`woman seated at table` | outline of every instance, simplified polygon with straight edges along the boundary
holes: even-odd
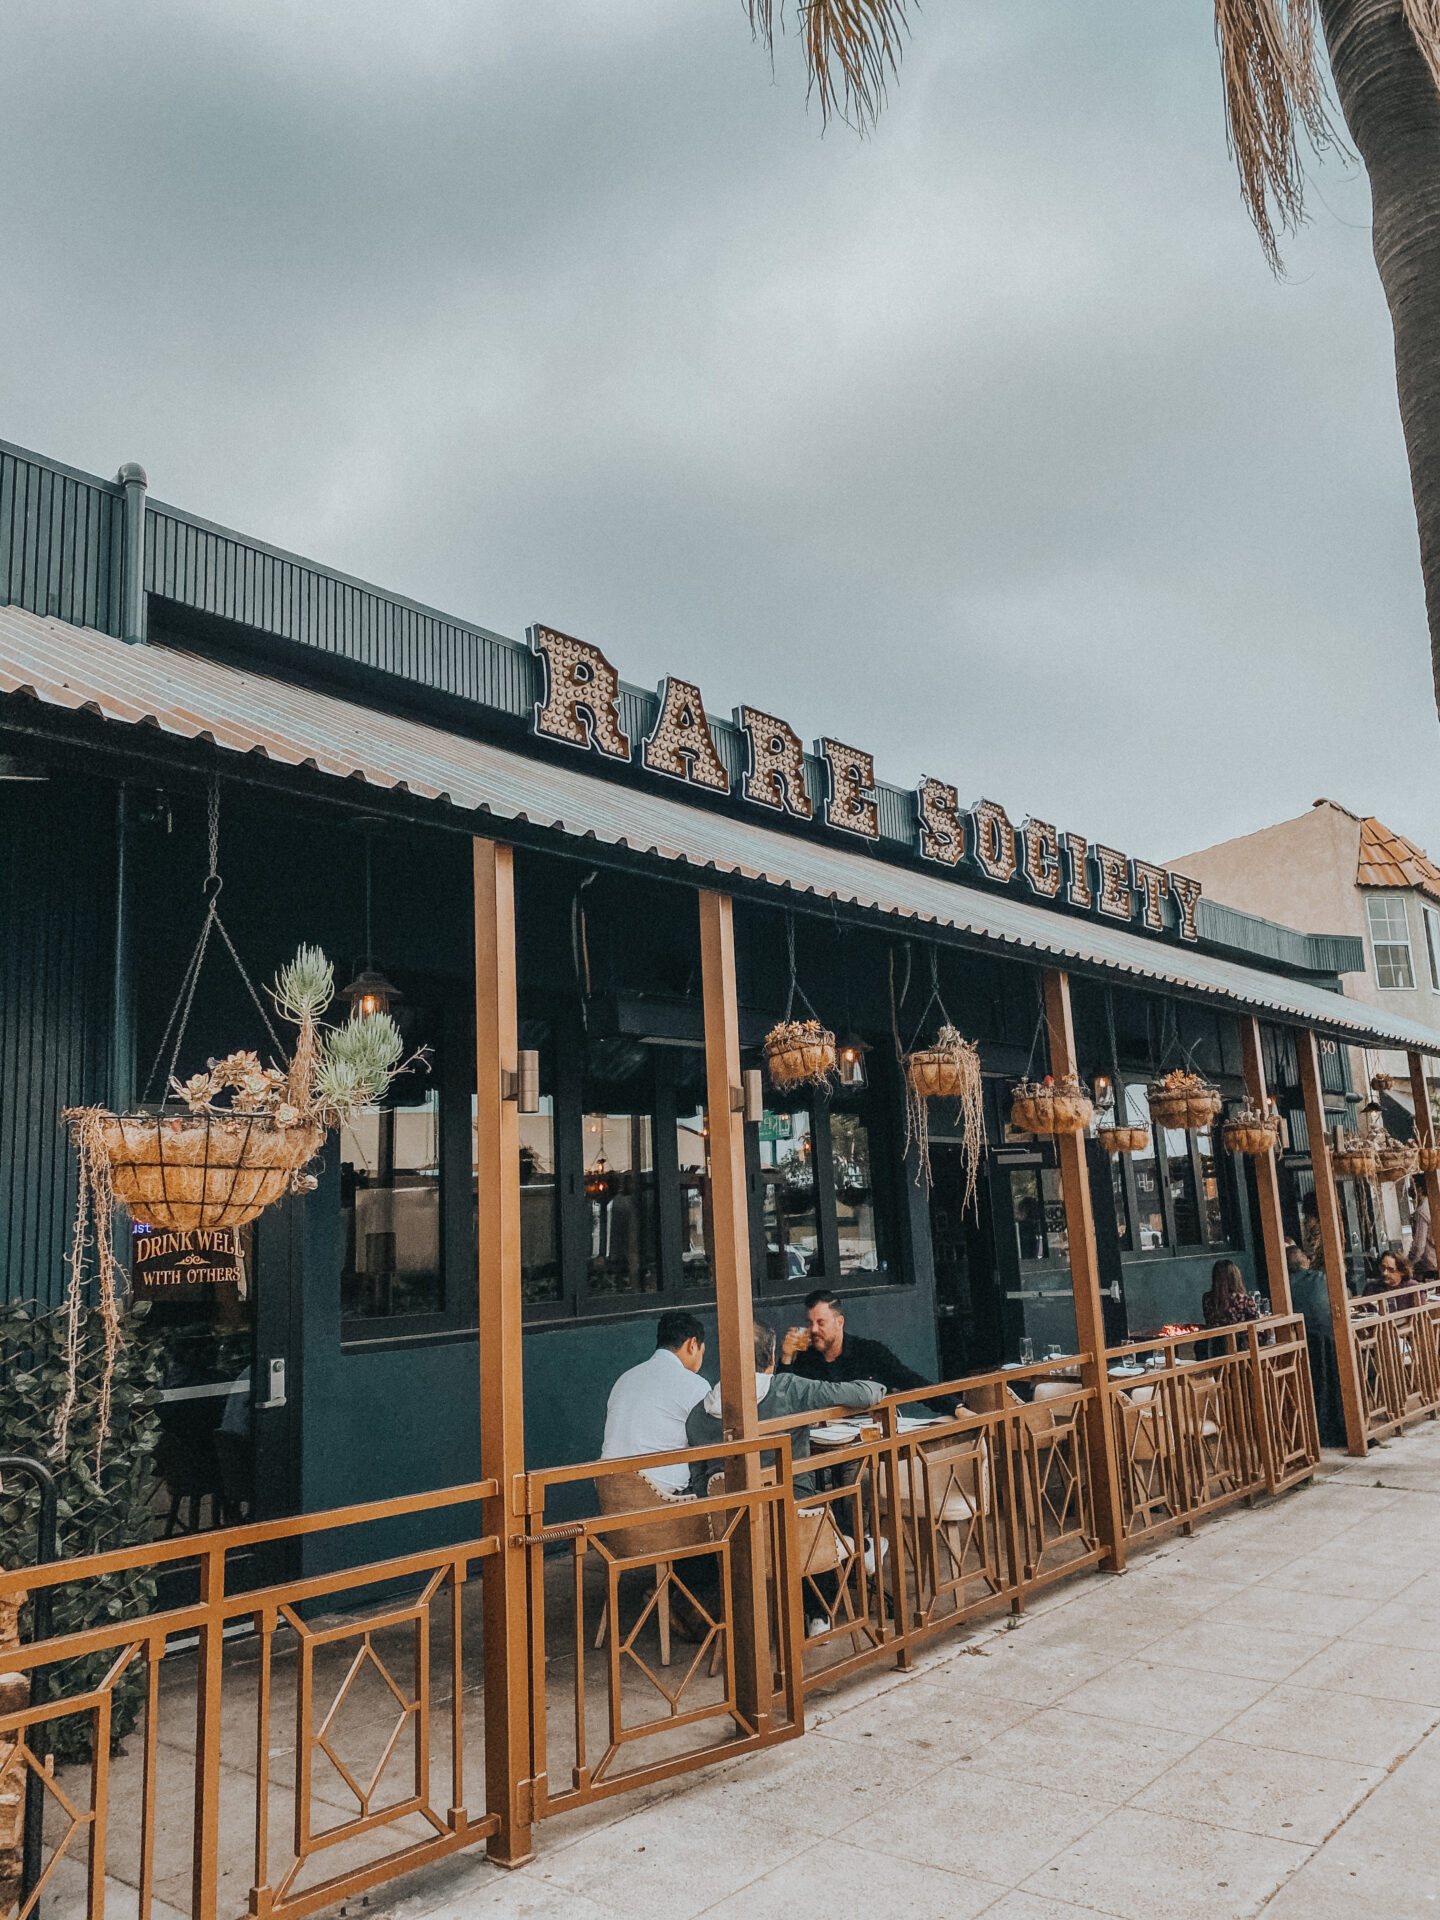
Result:
[[[1245,1324],[1261,1317],[1258,1301],[1246,1289],[1240,1267],[1234,1261],[1220,1260],[1213,1265],[1211,1287],[1202,1297],[1203,1322],[1207,1329],[1224,1329]],[[1217,1349],[1220,1343],[1212,1343]]]
[[[1381,1311],[1399,1311],[1420,1304],[1424,1296],[1414,1279],[1410,1261],[1403,1255],[1388,1251],[1381,1256],[1377,1275],[1366,1284],[1362,1298],[1379,1297],[1386,1301]]]

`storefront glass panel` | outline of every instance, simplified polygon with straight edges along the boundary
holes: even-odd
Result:
[[[778,1286],[815,1277],[821,1267],[812,1119],[809,1108],[798,1106],[783,1110],[765,1109],[758,1131],[767,1281]]]
[[[364,1109],[342,1125],[340,1135],[341,1184],[344,1250],[341,1284],[342,1312],[349,1318],[376,1318],[439,1312],[443,1306],[440,1213],[439,1093],[431,1087],[415,1105]]]
[[[1127,1124],[1149,1129],[1149,1141],[1146,1151],[1131,1156],[1136,1192],[1136,1234],[1140,1253],[1162,1249],[1166,1243],[1165,1219],[1157,1156],[1155,1131],[1151,1123],[1144,1085],[1130,1084],[1123,1089]]]
[[[1063,1263],[1068,1262],[1068,1235],[1061,1177],[1058,1168],[1042,1166],[1010,1169],[1011,1211],[1021,1261],[1028,1263],[1052,1258]]]
[[[1213,1131],[1208,1128],[1196,1133],[1195,1140],[1200,1166],[1200,1207],[1205,1240],[1213,1244],[1226,1240],[1220,1185],[1220,1163]]]
[[[714,1290],[713,1223],[706,1111],[698,1107],[689,1113],[681,1112],[676,1116],[676,1147],[681,1229],[681,1284],[684,1289]]]
[[[869,1130],[864,1118],[854,1113],[831,1111],[832,1162],[835,1184],[839,1267],[842,1278],[878,1274],[888,1263],[882,1255],[871,1163]]]
[[[589,1215],[588,1287],[591,1295],[633,1295],[657,1292],[660,1283],[656,1221],[656,1193],[652,1116],[647,1112],[586,1113],[583,1121],[584,1179]]]

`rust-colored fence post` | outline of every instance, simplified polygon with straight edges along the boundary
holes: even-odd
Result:
[[[699,894],[706,1071],[706,1093],[722,1419],[726,1439],[751,1439],[758,1434],[754,1355],[754,1330],[734,946],[733,903],[728,896],[702,889]],[[757,1506],[737,1533],[734,1600],[737,1707],[757,1734],[770,1726],[772,1687],[762,1510]],[[760,1485],[760,1456],[749,1452],[726,1460],[727,1492],[746,1491]]]
[[[1124,1571],[1125,1539],[1107,1363],[1107,1351],[1095,1232],[1084,1137],[1071,1133],[1057,1136],[1063,1190],[1078,1341],[1082,1352],[1089,1356],[1082,1370],[1082,1384],[1094,1394],[1087,1411],[1096,1528],[1111,1570]],[[1053,969],[1043,974],[1050,1065],[1053,1075],[1078,1074],[1068,976]]]
[[[1318,1213],[1349,1453],[1363,1456],[1368,1450],[1367,1428],[1349,1307],[1341,1218],[1326,1129],[1317,1049],[1314,1032],[1301,1028],[1296,1037]]]
[[[216,1920],[219,1837],[219,1811],[225,1569],[225,1548],[211,1546],[199,1554],[199,1597],[208,1614],[199,1629],[196,1676],[196,1722],[194,1764],[195,1795],[192,1864],[192,1920]],[[96,1844],[92,1835],[92,1865]]]
[[[1264,1261],[1272,1312],[1280,1317],[1292,1312],[1275,1152],[1273,1148],[1264,1155],[1252,1158],[1261,1217]],[[1241,1016],[1239,1022],[1246,1090],[1251,1103],[1263,1113],[1268,1111],[1268,1091],[1264,1070],[1259,1023],[1254,1017]]]
[[[497,1863],[514,1867],[532,1857],[531,1709],[526,1550],[511,1538],[522,1534],[520,1493],[525,1469],[523,1384],[518,1101],[510,1095],[519,1070],[513,848],[478,838],[474,843],[475,975],[477,1066],[476,1172],[479,1216],[478,1299],[482,1476],[498,1482],[498,1494],[484,1502],[484,1530],[499,1537],[500,1553],[485,1564],[482,1580],[486,1806],[501,1821],[486,1850]]]

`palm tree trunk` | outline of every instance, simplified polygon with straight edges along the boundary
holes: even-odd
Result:
[[[1373,213],[1373,249],[1393,325],[1398,395],[1417,518],[1437,702],[1440,707],[1440,91],[1416,45],[1399,0],[1319,0],[1339,104],[1370,178]]]

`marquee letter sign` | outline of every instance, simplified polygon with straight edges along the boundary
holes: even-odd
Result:
[[[982,798],[970,809],[960,806],[957,786],[927,775],[908,795],[887,787],[878,786],[872,754],[827,736],[819,739],[810,759],[795,728],[777,715],[744,704],[734,710],[733,723],[709,721],[698,684],[671,675],[660,682],[655,720],[635,753],[621,720],[621,682],[599,648],[539,623],[528,628],[529,646],[543,666],[544,697],[531,708],[531,731],[536,737],[635,765],[640,775],[658,775],[730,802],[733,810],[757,807],[813,826],[822,767],[825,780],[822,826],[896,849],[908,843],[912,856],[947,870],[982,875],[996,887],[1022,887],[1034,899],[1064,911],[1100,916],[1157,935],[1196,943],[1201,883],[1031,815],[1017,832],[1003,804]],[[744,772],[738,770],[740,742],[743,735]]]
[[[926,778],[919,783],[917,791],[917,820],[921,856],[953,867],[964,857],[966,842],[963,816],[960,809],[957,789],[936,779]]]
[[[875,778],[873,755],[828,738],[822,738],[817,745],[829,767],[830,789],[826,812],[827,824],[874,839],[879,837],[878,808],[874,795]]]
[[[990,879],[1007,884],[1015,875],[1017,868],[1015,831],[1004,808],[997,803],[982,799],[972,810],[975,843],[974,856]]]
[[[812,819],[813,807],[806,790],[803,745],[795,732],[784,720],[744,705],[736,711],[736,724],[746,733],[749,747],[749,769],[743,786],[746,799],[787,812],[806,820]]]
[[[1024,867],[1025,877],[1031,891],[1041,898],[1053,899],[1059,893],[1062,882],[1058,831],[1054,825],[1028,818],[1021,831],[1025,850]]]
[[[642,759],[647,769],[698,784],[722,793],[730,792],[730,781],[716,751],[697,686],[670,676],[661,684],[659,713],[653,731],[643,744]]]
[[[619,675],[598,648],[537,624],[527,631],[531,650],[545,662],[545,698],[534,707],[533,732],[584,749],[592,747],[610,757],[627,761],[631,758],[630,742],[621,725],[618,705]]]

